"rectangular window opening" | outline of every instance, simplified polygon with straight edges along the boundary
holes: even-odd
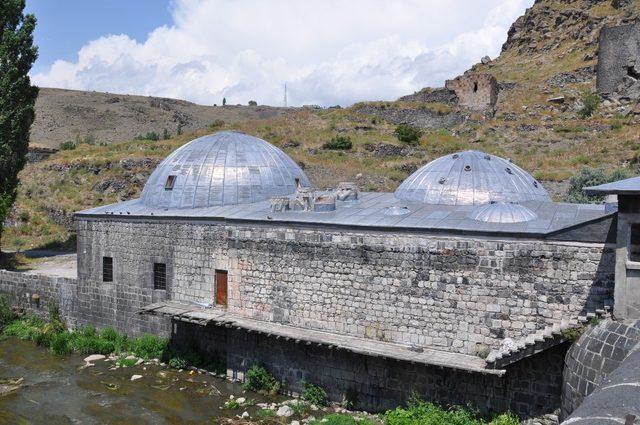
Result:
[[[103,257],[102,267],[103,281],[104,282],[112,282],[113,280],[113,258],[111,257]]]
[[[154,276],[154,290],[166,290],[166,264],[162,263],[154,263],[154,270],[153,268]]]
[[[640,262],[640,223],[630,224],[630,233],[629,256],[629,260],[635,262]]]
[[[228,300],[228,272],[225,270],[215,270],[215,275],[216,297],[216,305],[218,305],[226,307]]]
[[[167,178],[165,185],[165,190],[173,190],[176,179],[176,176],[174,175],[169,175]]]

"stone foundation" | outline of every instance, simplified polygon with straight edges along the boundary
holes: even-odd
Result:
[[[300,391],[300,380],[306,380],[324,388],[333,401],[347,399],[354,403],[356,408],[372,411],[383,411],[404,404],[412,393],[416,393],[426,400],[445,405],[468,405],[476,408],[484,414],[509,410],[525,418],[552,412],[560,406],[562,363],[567,347],[563,344],[511,365],[503,377],[473,373],[366,356],[344,351],[278,339],[241,330],[218,327],[204,327],[188,323],[174,322],[173,339],[179,347],[197,350],[214,360],[226,360],[228,378],[243,380],[245,371],[255,364],[265,365],[277,378],[284,380],[288,389],[294,393]]]

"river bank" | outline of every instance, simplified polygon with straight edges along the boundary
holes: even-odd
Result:
[[[488,421],[479,418],[470,410],[457,407],[443,408],[415,399],[405,408],[400,407],[382,414],[351,411],[338,404],[328,402],[325,390],[310,383],[302,383],[304,391],[295,398],[288,394],[287,383],[279,381],[264,367],[254,364],[246,371],[244,383],[226,380],[225,366],[214,359],[203,359],[196,353],[174,351],[169,341],[150,335],[131,339],[111,328],[99,330],[87,326],[74,331],[66,328],[55,306],[50,306],[48,320],[14,313],[6,299],[0,299],[0,423],[57,425],[74,423],[105,424],[147,423],[152,424],[185,424],[214,423],[280,425],[442,425],[515,425],[519,421],[510,414],[499,415]]]

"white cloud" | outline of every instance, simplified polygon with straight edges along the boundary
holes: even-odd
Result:
[[[282,85],[287,81],[290,104],[347,105],[360,100],[393,99],[426,86],[441,86],[445,79],[456,76],[485,55],[496,56],[511,24],[533,0],[241,0],[173,0],[173,25],[156,28],[142,43],[123,35],[109,35],[87,43],[79,52],[76,62],[57,61],[46,71],[33,76],[38,85],[57,87],[182,98],[205,104],[220,103],[223,96],[231,103],[246,103],[249,99],[264,104],[279,105],[282,101]]]

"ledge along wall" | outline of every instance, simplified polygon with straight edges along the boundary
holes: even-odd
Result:
[[[210,326],[206,327],[184,322],[174,322],[174,334],[172,340],[177,348],[184,347],[205,353],[212,359],[226,361],[228,377],[243,380],[245,371],[255,364],[263,364],[278,378],[285,381],[288,389],[295,392],[301,392],[300,380],[306,380],[324,388],[332,401],[349,401],[355,408],[371,411],[384,411],[404,404],[414,392],[426,400],[437,403],[474,406],[483,414],[511,411],[525,418],[553,412],[560,406],[563,358],[568,344],[563,344],[522,360],[508,367],[505,376],[475,373],[378,357],[373,357],[342,350],[330,349],[325,346],[310,345],[231,328]]]

